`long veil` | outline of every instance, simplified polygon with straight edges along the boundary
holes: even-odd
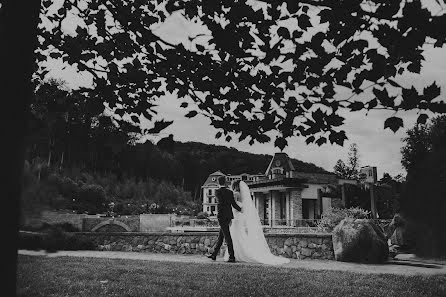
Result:
[[[240,192],[242,203],[242,209],[244,216],[244,222],[249,240],[253,243],[260,244],[259,248],[262,247],[262,249],[269,249],[268,245],[264,236],[262,227],[258,213],[256,208],[252,200],[249,188],[245,182],[241,181],[240,184]]]
[[[240,192],[242,203],[242,209],[244,220],[244,224],[246,229],[247,235],[247,244],[249,244],[250,249],[250,253],[253,258],[259,262],[269,264],[281,264],[288,263],[289,259],[273,255],[270,250],[264,235],[262,227],[258,213],[256,208],[252,200],[249,188],[245,182],[241,181],[240,184]]]

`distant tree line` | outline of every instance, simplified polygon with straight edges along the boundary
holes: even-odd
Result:
[[[124,206],[116,205],[116,209],[124,209],[124,212],[141,212],[168,211],[186,208],[192,213],[199,210],[201,187],[208,175],[218,170],[229,174],[252,173],[264,173],[272,157],[268,155],[259,155],[239,151],[234,148],[191,142],[183,143],[174,141],[172,136],[161,139],[156,145],[148,140],[141,144],[142,135],[137,131],[132,131],[131,125],[126,129],[116,126],[113,117],[108,115],[103,104],[96,102],[94,98],[88,98],[79,90],[68,90],[63,81],[52,79],[41,83],[36,87],[35,100],[31,106],[31,123],[28,137],[27,166],[28,186],[24,194],[37,196],[38,189],[44,192],[46,197],[41,202],[46,201],[52,206],[65,205],[80,195],[94,197],[85,200],[96,200],[100,202],[78,204],[77,209],[99,210],[99,206],[112,201],[121,201]],[[292,161],[297,170],[305,172],[327,172],[313,164],[294,159]],[[128,203],[138,201],[138,206]],[[98,185],[104,190],[97,189]]]

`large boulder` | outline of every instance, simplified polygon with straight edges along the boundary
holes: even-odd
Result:
[[[332,235],[332,239],[335,258],[337,261],[366,263],[383,263],[388,260],[389,250],[386,237],[380,228],[372,220],[364,219],[359,219],[345,218],[334,229]]]

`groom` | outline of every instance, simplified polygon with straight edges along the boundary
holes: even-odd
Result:
[[[224,238],[227,244],[229,255],[229,260],[226,262],[235,262],[232,238],[231,237],[229,227],[232,220],[233,216],[231,205],[237,210],[241,212],[241,208],[237,204],[234,199],[233,192],[226,187],[226,176],[219,176],[218,181],[220,188],[216,191],[217,203],[218,201],[217,209],[218,211],[217,218],[219,222],[220,228],[218,239],[214,247],[214,252],[206,257],[215,261],[220,249]]]

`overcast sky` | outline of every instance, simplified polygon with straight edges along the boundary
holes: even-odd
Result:
[[[384,122],[387,117],[391,116],[393,112],[381,111],[374,111],[365,116],[365,112],[354,112],[346,114],[345,124],[342,128],[346,131],[348,138],[343,147],[327,144],[320,147],[314,144],[306,145],[304,138],[295,137],[288,140],[289,145],[284,151],[291,157],[307,162],[311,162],[332,172],[333,167],[338,159],[346,160],[349,147],[351,143],[356,143],[359,148],[361,166],[369,165],[377,167],[379,179],[385,171],[393,175],[404,173],[401,163],[401,155],[400,150],[403,145],[402,139],[406,134],[406,130],[415,124],[417,117],[415,111],[396,114],[404,120],[404,129],[400,130],[395,133],[388,129],[384,130]],[[239,142],[233,139],[230,143],[223,140],[216,140],[214,137],[217,132],[210,124],[210,120],[199,115],[191,119],[185,118],[186,110],[179,108],[182,101],[173,96],[160,97],[158,110],[161,117],[167,120],[174,120],[173,124],[156,137],[150,137],[155,141],[172,133],[175,140],[184,142],[193,141],[234,147],[239,150],[259,154],[273,154],[279,151],[272,143],[248,145],[248,141]],[[425,61],[420,75],[406,75],[397,81],[406,86],[413,84],[420,90],[434,81],[442,88],[443,94],[446,89],[446,47],[441,48],[427,48],[424,54]],[[204,30],[198,25],[191,24],[178,15],[168,18],[163,25],[158,27],[155,32],[166,40],[177,43],[182,42],[188,45],[187,37],[196,35]],[[68,70],[62,70],[60,63],[54,63],[50,76],[59,77],[67,81],[70,86],[74,88],[84,84],[90,84],[91,78],[88,74],[84,75]],[[152,126],[147,122],[148,127]]]

